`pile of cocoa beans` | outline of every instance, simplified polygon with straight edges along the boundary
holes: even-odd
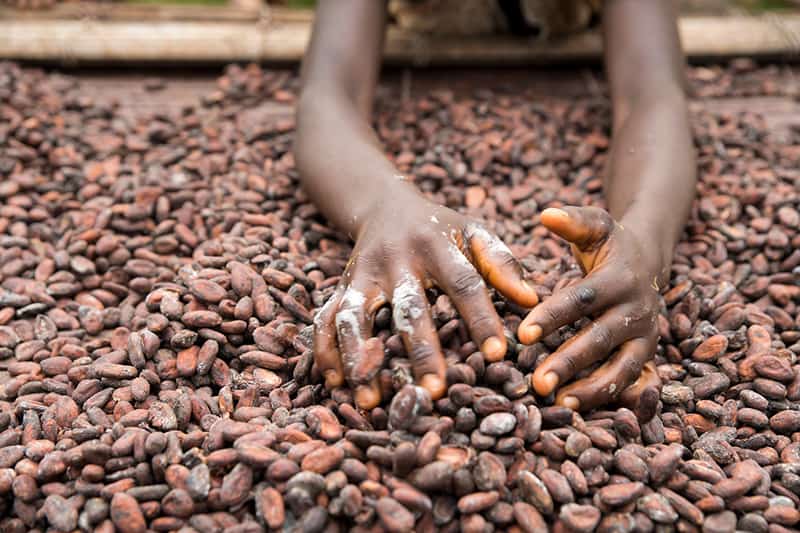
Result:
[[[493,297],[507,328],[510,349],[504,362],[487,364],[446,295],[430,291],[433,314],[448,361],[448,394],[435,402],[416,386],[387,308],[377,312],[376,333],[387,349],[379,379],[387,400],[369,413],[355,407],[350,389],[325,390],[313,362],[311,336],[314,313],[333,292],[348,258],[351,243],[327,224],[299,187],[291,149],[294,123],[284,115],[246,126],[240,114],[264,102],[292,103],[298,87],[295,75],[253,67],[229,67],[203,101],[170,114],[133,118],[85,96],[75,79],[3,63],[0,67],[0,532],[55,531],[145,532],[370,531],[771,532],[791,531],[800,521],[800,325],[796,312],[800,296],[800,134],[779,143],[756,114],[692,114],[700,176],[690,222],[675,254],[671,285],[665,289],[656,362],[664,384],[657,416],[644,424],[624,407],[579,414],[536,396],[528,385],[534,367],[581,326],[564,328],[530,347],[519,344],[513,332],[526,311]],[[378,102],[375,126],[397,168],[436,201],[484,220],[524,262],[542,298],[581,276],[566,246],[538,225],[538,213],[547,206],[601,204],[601,174],[609,146],[609,105],[606,97],[534,100],[522,90],[428,91],[403,100],[394,86]],[[703,96],[783,94],[771,68],[740,60],[727,67],[690,68],[693,89]]]

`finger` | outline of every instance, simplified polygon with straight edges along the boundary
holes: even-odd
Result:
[[[584,251],[594,249],[606,240],[614,228],[614,221],[606,210],[596,207],[582,207],[566,206],[562,208],[547,208],[541,214],[541,222],[551,231]]]
[[[355,386],[354,397],[356,405],[362,409],[369,410],[379,406],[381,399],[381,391],[378,379],[377,377],[372,379],[366,384]]]
[[[374,315],[378,308],[385,303],[385,299],[379,291],[373,286],[367,290],[363,278],[354,275],[352,283],[345,291],[342,297],[335,318],[338,343],[344,371],[344,376],[355,390],[356,401],[360,407],[364,407],[359,399],[370,399],[368,403],[372,403],[376,394],[380,398],[377,382],[373,383],[372,377],[366,375],[366,383],[358,371],[364,368],[364,363],[368,360],[376,359],[376,351],[368,341],[372,334]]]
[[[483,277],[496,289],[507,298],[521,306],[529,308],[535,306],[538,302],[538,296],[532,285],[524,279],[524,272],[522,267],[503,241],[483,228],[477,225],[469,228],[468,236],[470,251],[475,265]]]
[[[346,377],[351,383],[360,384],[368,383],[375,378],[382,367],[384,356],[384,345],[382,340],[376,336],[368,339],[364,342],[363,347],[360,351],[361,353],[353,365],[346,370]]]
[[[345,289],[341,284],[333,294],[320,309],[314,319],[313,339],[314,361],[316,365],[325,379],[326,385],[329,389],[341,386],[344,382],[344,373],[337,341],[335,321],[335,315]]]
[[[620,396],[619,403],[633,411],[641,422],[648,422],[655,416],[659,402],[662,385],[661,380],[657,373],[655,363],[651,360],[646,363],[638,379],[631,385],[624,390]]]
[[[580,281],[574,284],[557,291],[549,298],[536,306],[525,318],[518,327],[518,337],[523,344],[531,344],[548,335],[562,326],[574,323],[581,318],[595,314],[609,306],[613,301],[617,292],[613,288],[620,281],[598,270]]]
[[[396,278],[395,287],[392,296],[393,320],[395,328],[400,335],[412,363],[415,378],[418,384],[429,391],[433,399],[441,398],[446,388],[445,375],[446,367],[437,332],[421,282],[407,270],[401,270]]]
[[[353,367],[359,364],[366,352],[365,342],[371,337],[374,313],[383,302],[374,289],[370,295],[366,290],[359,287],[358,279],[352,284],[346,289],[341,299],[335,319],[339,347],[341,354],[346,378],[351,378]]]
[[[438,284],[448,295],[464,320],[474,341],[489,361],[498,361],[505,356],[507,345],[502,324],[493,306],[485,281],[454,243],[445,249],[433,251],[440,256],[435,264],[448,266],[437,274]]]
[[[532,377],[532,385],[538,394],[546,396],[552,393],[559,384],[565,383],[575,376],[575,374],[597,362],[605,359],[615,348],[634,335],[627,323],[625,313],[618,308],[614,308],[601,316],[563,344],[537,367]]]
[[[652,358],[653,354],[654,344],[651,340],[643,338],[636,338],[624,343],[611,359],[597,369],[588,377],[571,384],[558,391],[556,399],[556,404],[568,407],[574,410],[589,410],[596,407],[613,403],[619,398],[624,390],[638,379],[646,362]]]

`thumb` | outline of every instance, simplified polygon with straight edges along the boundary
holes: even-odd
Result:
[[[590,252],[595,250],[604,243],[614,229],[614,221],[608,212],[601,208],[590,206],[584,207],[567,206],[560,208],[547,208],[541,214],[542,224],[554,233],[571,243],[581,252]]]

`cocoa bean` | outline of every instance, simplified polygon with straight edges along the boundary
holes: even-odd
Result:
[[[0,417],[0,530],[249,531],[290,527],[300,530],[572,530],[784,531],[798,524],[800,401],[797,319],[800,229],[793,146],[770,132],[757,114],[710,111],[709,97],[795,96],[790,71],[739,59],[726,66],[691,67],[687,72],[698,101],[691,116],[698,154],[698,195],[675,254],[657,323],[661,338],[653,356],[664,388],[647,392],[636,412],[614,405],[580,415],[533,394],[527,375],[580,330],[583,322],[567,325],[532,346],[521,346],[512,334],[526,312],[494,293],[491,301],[508,333],[507,360],[489,363],[473,340],[455,302],[434,287],[427,291],[432,317],[447,363],[448,394],[434,402],[415,382],[405,345],[392,328],[390,304],[376,311],[362,358],[352,364],[347,385],[328,391],[315,365],[313,316],[341,282],[352,248],[348,239],[328,227],[300,187],[290,145],[295,122],[272,114],[294,100],[297,78],[284,70],[234,66],[227,68],[214,92],[177,112],[131,119],[116,105],[96,101],[72,78],[0,63]],[[566,247],[537,222],[543,208],[597,203],[602,186],[597,177],[608,155],[608,107],[581,96],[531,107],[521,93],[446,89],[420,89],[403,101],[382,96],[373,123],[399,174],[408,176],[432,202],[468,211],[511,247],[528,268],[526,276],[544,299],[581,276]],[[382,405],[364,412],[354,405],[352,385],[374,380],[382,387]]]
[[[597,508],[589,505],[579,505],[572,502],[561,507],[559,515],[560,521],[561,519],[570,531],[593,531],[598,524],[601,518],[601,513]]]
[[[407,532],[413,530],[415,520],[413,515],[398,502],[390,497],[384,497],[378,500],[375,508],[378,516],[383,526],[389,531],[394,533]]]
[[[548,531],[547,525],[540,514],[533,506],[524,502],[517,502],[513,504],[513,513],[519,527],[526,533],[544,533]]]
[[[111,519],[118,530],[124,533],[143,533],[146,529],[146,522],[137,502],[134,498],[122,492],[117,492],[113,497],[111,501],[110,512]]]

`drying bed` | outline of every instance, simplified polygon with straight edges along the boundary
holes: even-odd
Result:
[[[314,313],[333,292],[348,259],[351,244],[324,221],[298,185],[291,149],[294,122],[284,112],[244,121],[249,109],[269,103],[292,105],[298,80],[285,72],[231,66],[198,104],[151,117],[133,117],[85,95],[74,78],[0,65],[0,530],[197,531],[527,531],[788,531],[800,521],[800,379],[797,362],[800,246],[800,153],[793,130],[777,139],[756,113],[692,113],[699,168],[698,193],[684,237],[678,246],[659,321],[658,371],[664,383],[657,416],[642,424],[629,409],[615,408],[580,415],[533,394],[528,381],[533,368],[581,326],[564,328],[530,347],[519,344],[513,333],[526,311],[493,296],[507,329],[509,351],[504,362],[487,364],[445,295],[429,292],[434,319],[448,360],[448,393],[435,402],[413,386],[408,360],[386,308],[377,313],[374,326],[386,349],[379,377],[387,402],[368,413],[355,408],[349,388],[326,391],[315,368],[310,340]],[[400,99],[398,90],[384,91],[376,114],[375,127],[399,171],[437,202],[482,219],[521,258],[542,298],[581,276],[566,247],[537,223],[540,210],[561,205],[601,204],[601,173],[608,149],[609,107],[602,94],[569,99],[488,88],[470,91],[422,90]],[[787,95],[776,69],[738,60],[730,66],[689,69],[693,94],[702,97]]]

